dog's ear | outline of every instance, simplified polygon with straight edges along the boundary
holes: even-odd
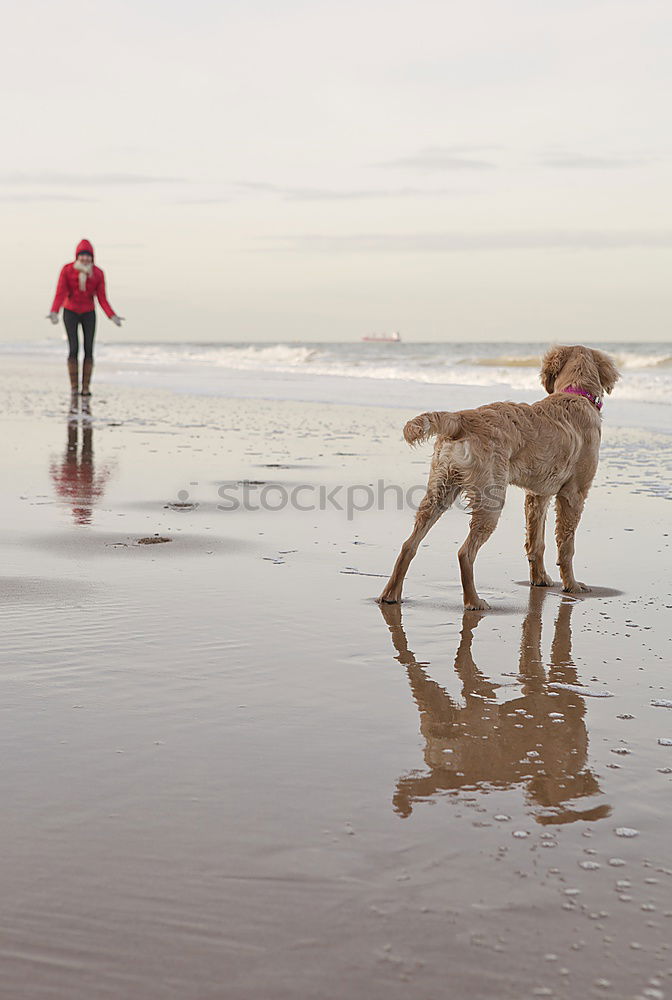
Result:
[[[550,349],[544,357],[542,363],[540,374],[540,378],[543,386],[550,395],[554,390],[554,384],[557,377],[568,360],[570,355],[574,348],[569,346],[557,346]]]
[[[607,395],[611,393],[616,383],[621,377],[612,359],[606,354],[598,350],[590,350],[597,369],[600,383]]]

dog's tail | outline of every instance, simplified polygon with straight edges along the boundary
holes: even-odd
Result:
[[[422,413],[406,423],[403,433],[406,441],[409,445],[414,445],[426,440],[433,436],[440,435],[455,439],[462,435],[462,424],[460,414],[444,411]]]

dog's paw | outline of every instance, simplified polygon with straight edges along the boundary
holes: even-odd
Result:
[[[377,604],[389,604],[391,605],[400,603],[400,599],[401,598],[385,594],[381,594],[377,599]]]
[[[563,592],[570,594],[578,594],[582,593],[591,592],[591,588],[583,583],[577,581],[570,586],[563,587]]]
[[[552,579],[546,572],[542,575],[536,576],[531,578],[530,585],[533,587],[548,587],[553,586],[554,581]]]
[[[487,601],[479,598],[475,601],[469,603],[465,603],[464,608],[465,611],[482,611],[491,610],[490,606]]]

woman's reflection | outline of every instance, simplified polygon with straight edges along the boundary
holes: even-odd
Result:
[[[82,412],[73,409],[68,416],[66,449],[61,461],[51,461],[50,472],[56,491],[63,501],[71,507],[73,519],[79,525],[91,524],[93,507],[103,494],[110,472],[108,467],[104,466],[96,473],[94,464],[93,441],[93,430],[89,406],[83,404]]]
[[[542,609],[547,590],[531,588],[527,614],[522,626],[519,664],[520,694],[510,700],[498,704],[495,693],[499,686],[480,672],[472,656],[473,633],[484,615],[468,611],[463,616],[461,638],[455,659],[455,669],[462,683],[463,705],[457,704],[441,686],[431,679],[408,647],[399,605],[381,605],[381,611],[390,629],[398,660],[405,666],[420,716],[420,730],[426,742],[424,753],[426,770],[412,772],[398,780],[393,802],[395,811],[403,817],[410,816],[414,803],[463,788],[523,786],[540,823],[569,823],[578,819],[595,820],[608,815],[611,808],[603,804],[581,809],[575,801],[600,794],[599,784],[587,763],[588,736],[585,724],[585,700],[577,693],[548,687],[551,682],[577,685],[577,672],[571,657],[571,616],[575,601],[562,600],[556,617],[548,676],[541,657]]]

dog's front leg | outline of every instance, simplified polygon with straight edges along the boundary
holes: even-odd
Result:
[[[575,534],[580,521],[585,501],[586,495],[575,490],[564,490],[556,496],[556,537],[558,552],[558,563],[564,591],[567,593],[576,594],[590,591],[590,587],[577,581],[574,575],[573,564],[573,559],[575,548]]]

